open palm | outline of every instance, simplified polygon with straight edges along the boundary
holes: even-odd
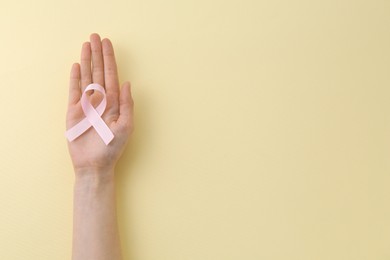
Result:
[[[130,84],[129,82],[124,83],[120,92],[117,68],[113,47],[109,39],[104,39],[101,41],[99,34],[92,34],[90,37],[90,42],[85,42],[82,47],[81,56],[81,62],[73,64],[71,71],[69,91],[69,100],[66,121],[66,128],[69,129],[82,120],[85,116],[80,103],[81,96],[87,86],[92,83],[97,83],[105,88],[107,101],[107,105],[102,118],[113,133],[115,137],[107,146],[92,126],[86,132],[71,142],[68,142],[68,147],[73,164],[75,170],[90,170],[113,169],[116,163],[123,151],[133,130],[133,113],[134,103],[131,95]],[[91,104],[95,107],[99,104],[103,97],[102,94],[96,91],[91,91],[87,93]]]

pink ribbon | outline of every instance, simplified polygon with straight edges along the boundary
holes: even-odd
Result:
[[[107,146],[111,142],[114,137],[113,133],[106,124],[101,117],[105,110],[107,101],[106,100],[106,95],[105,90],[100,84],[93,83],[87,86],[84,91],[81,98],[81,105],[84,113],[86,117],[81,121],[65,132],[67,139],[71,142],[78,137],[88,130],[92,125]],[[103,98],[100,104],[95,109],[90,103],[86,94],[88,90],[95,90],[100,92],[103,94]]]

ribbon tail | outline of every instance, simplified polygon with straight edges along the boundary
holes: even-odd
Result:
[[[74,126],[68,130],[66,131],[65,135],[69,141],[70,143],[81,135],[87,130],[91,127],[91,125],[87,118],[84,118],[84,119]]]
[[[108,127],[103,120],[99,117],[92,125],[103,140],[106,145],[107,145],[113,140],[114,136],[110,129]]]

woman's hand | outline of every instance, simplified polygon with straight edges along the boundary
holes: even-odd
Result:
[[[119,83],[117,69],[113,47],[109,39],[104,39],[101,41],[99,34],[92,34],[90,37],[90,42],[85,42],[82,47],[81,56],[81,62],[73,64],[70,77],[69,100],[66,121],[66,128],[69,129],[82,120],[85,116],[81,106],[80,98],[83,92],[88,85],[92,83],[97,83],[105,88],[107,101],[107,106],[102,116],[103,119],[114,135],[114,138],[107,146],[103,141],[93,127],[89,128],[86,132],[71,142],[68,142],[68,148],[76,174],[103,172],[112,172],[126,145],[130,135],[133,131],[133,111],[134,103],[131,95],[130,82],[125,82],[119,91]],[[103,95],[96,91],[88,96],[89,100],[95,108],[101,102]]]

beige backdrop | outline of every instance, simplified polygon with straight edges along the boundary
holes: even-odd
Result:
[[[0,204],[0,259],[23,260],[70,259],[72,216],[72,194],[73,174],[64,136],[69,71],[72,63],[78,61],[81,45],[94,31],[112,39],[118,58],[121,82],[128,79],[132,82],[136,113],[136,127],[132,141],[117,168],[119,221],[125,259],[140,260],[389,260],[390,253],[390,2],[386,0],[227,0],[44,1],[8,0],[0,3],[0,74],[1,78],[0,111],[1,118],[0,139],[1,173]]]

